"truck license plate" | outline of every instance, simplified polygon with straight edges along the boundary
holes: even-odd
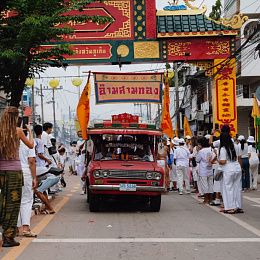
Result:
[[[119,187],[119,190],[122,191],[136,191],[136,184],[129,184],[121,183]]]

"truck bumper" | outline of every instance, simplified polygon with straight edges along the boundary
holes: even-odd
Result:
[[[120,185],[91,185],[90,184],[89,189],[95,191],[93,190],[100,191],[120,191],[119,186]],[[165,191],[165,187],[147,186],[136,186],[136,191],[149,192],[163,192]],[[134,190],[133,193],[135,192]]]

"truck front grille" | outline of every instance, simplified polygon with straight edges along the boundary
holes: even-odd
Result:
[[[146,179],[146,171],[130,171],[114,170],[110,170],[109,173],[108,178],[118,178],[135,179]]]

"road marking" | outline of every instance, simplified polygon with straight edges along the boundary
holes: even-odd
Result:
[[[70,193],[65,195],[68,197],[70,197],[74,194]]]
[[[239,243],[243,242],[250,243],[260,243],[260,238],[87,238],[77,239],[73,238],[61,239],[56,238],[58,239],[35,239],[31,242],[36,243]]]
[[[246,229],[252,233],[260,237],[260,230],[252,226],[244,221],[243,221],[232,215],[228,214],[226,214],[219,212],[219,208],[217,207],[213,207],[209,205],[206,204],[204,205],[215,211],[221,215],[224,216],[237,224],[245,229]],[[199,200],[196,196],[192,196],[194,199],[200,202],[202,200]]]
[[[247,196],[243,196],[243,198],[255,203],[260,204],[260,198],[254,198]]]
[[[33,238],[23,238],[23,239],[19,241],[21,246],[13,248],[0,260],[6,260],[17,259],[19,255],[21,255],[23,252],[30,244],[33,240]],[[33,233],[39,234],[49,223],[55,216],[55,214],[51,215],[46,215],[32,230]],[[69,200],[69,198],[67,197],[63,197],[63,198],[55,207],[56,214]]]
[[[260,205],[258,204],[256,205],[250,205],[256,207],[260,207]]]

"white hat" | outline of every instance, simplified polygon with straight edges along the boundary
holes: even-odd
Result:
[[[205,135],[205,138],[209,140],[211,136],[212,135],[209,134]]]
[[[191,138],[192,137],[188,135],[184,137],[186,138],[184,139],[186,139],[190,140]]]
[[[179,145],[181,143],[182,144],[186,143],[185,142],[183,138],[180,138],[179,141]]]
[[[242,135],[241,134],[238,138],[239,141],[245,140],[245,137]]]
[[[179,138],[177,137],[175,137],[172,139],[172,143],[177,146],[178,144],[179,146]]]
[[[249,136],[247,140],[247,142],[251,143],[255,143],[254,137],[253,136]]]

